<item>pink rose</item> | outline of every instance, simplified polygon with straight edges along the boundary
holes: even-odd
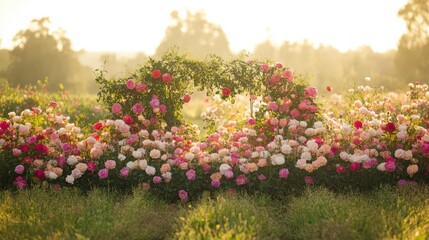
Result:
[[[150,106],[153,108],[159,107],[160,103],[161,102],[157,99],[159,98],[152,98],[152,100],[150,102]]]
[[[279,177],[284,179],[288,178],[289,172],[290,171],[286,168],[281,168],[283,169],[280,169],[279,173]]]
[[[186,177],[187,175],[188,180],[192,181],[196,179],[196,173],[194,169],[191,169],[186,172]]]
[[[104,169],[99,170],[98,175],[100,179],[106,179],[108,176],[108,169],[104,168]]]
[[[179,190],[178,195],[182,202],[183,201],[187,201],[188,199],[188,193],[184,190]]]
[[[14,186],[19,189],[23,189],[27,187],[27,183],[26,179],[22,176],[17,176],[19,177],[16,177],[13,183]]]
[[[154,79],[158,79],[161,75],[161,71],[158,69],[156,69],[152,71],[152,76]]]
[[[317,88],[316,88],[312,86],[308,87],[304,90],[304,96],[307,97],[313,98],[317,97],[318,93],[318,92]]]
[[[111,108],[112,113],[117,114],[119,114],[122,110],[122,106],[118,103],[114,103],[112,106],[112,110]]]
[[[144,107],[142,103],[137,103],[133,105],[131,109],[135,114],[140,114],[144,111]]]
[[[154,176],[153,179],[153,183],[158,184],[162,182],[162,178],[158,176]]]
[[[282,77],[288,79],[289,82],[292,82],[294,78],[294,75],[292,70],[290,69],[289,69],[285,70],[285,71],[281,73]]]
[[[34,176],[40,180],[46,179],[45,178],[46,176],[44,171],[40,170],[41,169],[36,169],[34,172]]]
[[[389,172],[393,172],[396,168],[396,163],[393,161],[386,161],[385,166],[386,171]]]
[[[96,166],[97,167],[95,163],[91,161],[92,162],[88,162],[87,164],[88,168],[87,170],[92,172],[96,170]]]
[[[260,64],[260,71],[264,72],[268,72],[269,70],[269,65],[267,64]]]
[[[227,87],[223,87],[222,90],[222,94],[225,98],[226,97],[230,96],[231,92],[231,90]]]
[[[374,167],[375,167],[376,163],[377,165],[377,160],[374,158],[371,159],[363,163],[363,168],[368,169]]]
[[[189,94],[185,94],[183,98],[184,103],[189,103],[191,99],[191,96]]]
[[[294,120],[295,119],[298,118],[300,116],[300,112],[296,109],[293,109],[290,113],[290,114]]]
[[[107,160],[104,165],[105,165],[105,168],[110,170],[115,168],[116,166],[116,162],[113,160]]]
[[[283,66],[281,63],[276,63],[276,67],[280,69],[284,67]]]
[[[274,102],[269,102],[267,108],[267,109],[271,111],[275,111],[278,110],[278,105]]]
[[[360,168],[360,164],[357,162],[353,162],[352,164],[351,162],[350,169],[350,170],[355,171],[359,169]]]
[[[14,171],[18,174],[22,174],[24,171],[25,167],[24,166],[20,164],[21,165],[18,165],[16,166]]]
[[[267,179],[267,178],[264,174],[260,174],[257,176],[258,180],[263,181]]]
[[[170,83],[172,79],[171,74],[169,73],[164,73],[162,76],[162,81],[165,83]]]
[[[136,85],[133,79],[128,79],[126,83],[126,87],[130,90],[134,89]]]
[[[256,120],[252,118],[251,117],[248,121],[249,126],[250,125],[254,125],[256,122]]]
[[[211,186],[215,188],[219,188],[220,186],[220,180],[218,179],[213,179],[211,182]]]
[[[238,186],[241,186],[246,184],[249,183],[249,179],[243,174],[241,175],[239,175],[236,179],[235,181]]]
[[[20,149],[14,148],[12,151],[14,156],[18,156],[21,155],[22,151]]]
[[[336,169],[337,173],[342,173],[346,172],[346,168],[340,165],[337,165]]]
[[[138,82],[140,83],[137,83],[135,87],[137,92],[142,93],[142,92],[146,92],[148,90],[148,86],[145,84]]]

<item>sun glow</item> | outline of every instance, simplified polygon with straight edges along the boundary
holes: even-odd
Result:
[[[143,51],[148,54],[152,54],[164,36],[165,29],[170,23],[170,12],[177,9],[182,15],[189,11],[203,10],[208,20],[221,26],[227,35],[231,49],[235,52],[242,50],[252,51],[255,45],[268,39],[275,44],[280,44],[284,41],[301,41],[307,39],[314,44],[331,45],[343,51],[356,48],[362,45],[368,45],[377,51],[384,51],[395,48],[400,37],[406,30],[404,22],[397,17],[397,11],[406,4],[406,0],[385,0],[373,1],[369,0],[353,1],[330,0],[324,1],[305,0],[299,1],[281,1],[269,0],[265,1],[191,0],[134,1],[130,0],[118,1],[90,1],[76,0],[72,2],[49,0],[34,1],[28,0],[0,1],[0,48],[13,48],[13,37],[19,30],[27,28],[32,19],[49,15],[53,28],[61,27],[72,41],[74,48],[92,51]]]

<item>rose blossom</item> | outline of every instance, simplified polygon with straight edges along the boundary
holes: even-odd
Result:
[[[159,176],[154,176],[152,181],[154,182],[152,183],[158,184],[162,182],[162,178]]]
[[[189,103],[191,99],[191,96],[189,94],[185,94],[183,97],[184,104],[185,103]]]
[[[155,168],[151,166],[147,166],[145,169],[145,172],[149,175],[154,175],[156,173],[156,169]]]
[[[123,167],[120,171],[120,174],[118,174],[122,177],[128,177],[130,170],[131,169],[127,167]]]
[[[222,94],[225,98],[226,97],[230,96],[231,92],[231,90],[227,87],[223,87],[222,90]]]
[[[26,179],[22,176],[17,176],[13,182],[13,184],[16,188],[21,189],[23,189],[27,187],[27,183]]]
[[[407,173],[412,177],[418,170],[418,165],[414,164],[410,165],[407,167]]]
[[[235,181],[238,186],[241,186],[246,184],[250,181],[249,180],[244,174],[240,175],[236,178],[236,180]]]
[[[141,93],[147,91],[148,89],[147,85],[139,82],[140,83],[137,83],[135,87],[137,92]]]
[[[312,86],[308,87],[304,90],[304,96],[307,97],[313,98],[317,97],[318,93],[318,92],[317,88],[316,88]]]
[[[134,80],[132,79],[128,79],[126,82],[126,87],[130,90],[134,89],[136,85],[135,84]]]
[[[280,178],[284,178],[284,179],[288,178],[289,172],[290,171],[286,168],[284,168],[279,171],[279,176]]]
[[[21,165],[18,165],[16,166],[14,171],[18,174],[22,174],[24,172],[25,168],[24,166],[20,164]]]
[[[108,169],[104,168],[104,169],[99,170],[98,175],[100,179],[106,179],[108,176]]]
[[[196,173],[194,169],[191,169],[187,171],[186,174],[187,178],[192,181],[196,179]]]
[[[161,71],[158,69],[156,69],[152,71],[152,77],[155,79],[159,78],[161,75]]]
[[[119,114],[122,110],[122,106],[118,103],[114,103],[112,106],[112,110],[111,108],[112,113],[117,114]]]
[[[135,114],[140,114],[144,111],[144,107],[142,103],[137,103],[133,105],[131,109]]]
[[[105,165],[105,168],[110,170],[115,168],[116,166],[116,162],[113,160],[107,160],[104,165]]]
[[[184,190],[179,190],[178,195],[182,202],[183,201],[187,201],[188,199],[188,193]]]
[[[220,186],[220,180],[218,179],[213,179],[211,182],[211,186],[215,188],[219,188]]]
[[[162,76],[162,81],[165,83],[170,83],[172,79],[171,74],[169,73],[164,73]]]

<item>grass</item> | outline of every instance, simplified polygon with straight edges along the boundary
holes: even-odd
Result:
[[[125,195],[93,189],[87,196],[74,189],[64,189],[60,191],[49,191],[38,189],[14,192],[0,192],[0,239],[176,239],[429,239],[429,186],[397,188],[384,187],[366,194],[355,192],[335,193],[323,188],[308,188],[301,194],[274,200],[267,196],[255,196],[221,193],[213,199],[206,198],[190,203],[168,204],[139,189],[134,190],[133,194]]]

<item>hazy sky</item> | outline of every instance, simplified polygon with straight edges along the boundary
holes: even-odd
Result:
[[[281,44],[284,40],[297,41],[307,39],[316,44],[329,44],[343,51],[356,48],[362,45],[369,45],[377,52],[395,48],[400,37],[406,30],[404,21],[397,17],[398,10],[406,4],[406,0],[280,0],[266,0],[262,1],[242,0],[124,0],[117,1],[101,0],[0,0],[0,48],[12,48],[14,35],[21,29],[26,29],[32,19],[49,15],[53,28],[61,27],[72,41],[75,50],[83,49],[91,51],[143,51],[148,54],[152,54],[164,35],[165,29],[171,23],[170,12],[176,9],[184,16],[186,11],[204,10],[209,21],[222,26],[229,40],[231,49],[235,52],[245,49],[249,51],[253,50],[254,45],[268,38],[275,44]]]

